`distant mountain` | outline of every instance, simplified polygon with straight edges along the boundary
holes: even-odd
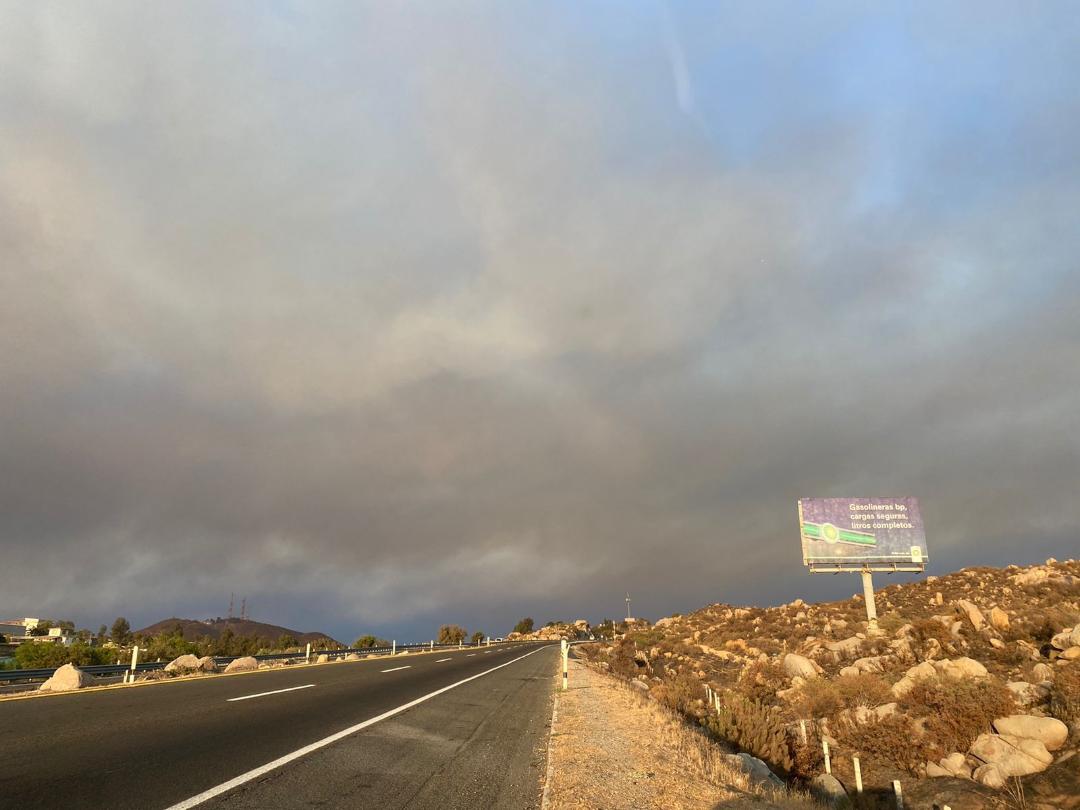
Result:
[[[182,628],[184,639],[192,641],[205,636],[216,639],[229,628],[235,636],[262,638],[274,641],[284,635],[292,636],[300,643],[314,643],[321,640],[336,641],[322,632],[301,632],[287,628],[248,619],[244,620],[233,618],[219,618],[202,621],[172,617],[159,621],[134,632],[144,636],[152,636],[165,632],[170,632],[178,625]]]

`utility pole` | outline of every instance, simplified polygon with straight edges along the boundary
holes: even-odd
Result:
[[[241,604],[241,611],[240,615],[241,621],[246,620],[246,597],[243,597]]]

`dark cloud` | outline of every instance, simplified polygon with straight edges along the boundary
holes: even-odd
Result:
[[[808,577],[800,569],[794,500],[805,495],[913,495],[921,497],[935,566],[1009,562],[1075,553],[1080,475],[1080,112],[1072,85],[1079,66],[1065,12],[1006,19],[974,4],[964,12],[843,9],[794,23],[785,6],[748,9],[555,7],[522,3],[435,9],[276,6],[253,16],[211,4],[169,8],[126,5],[10,9],[0,38],[0,461],[3,613],[70,616],[89,626],[123,612],[136,622],[223,613],[230,591],[246,595],[257,617],[349,637],[363,630],[422,636],[441,618],[500,632],[520,615],[598,618],[620,612],[624,590],[652,617],[716,600],[761,602],[847,593],[854,583]]]

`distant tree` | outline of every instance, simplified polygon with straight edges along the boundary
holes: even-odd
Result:
[[[534,620],[530,617],[526,617],[519,621],[514,628],[514,632],[524,634],[531,633],[534,628]]]
[[[111,631],[111,637],[114,642],[122,646],[128,644],[131,640],[132,635],[130,625],[127,619],[123,617],[118,617],[113,623]]]
[[[81,666],[110,663],[110,655],[108,651],[93,647],[81,641],[77,641],[68,646],[61,644],[47,644],[31,642],[23,642],[14,653],[19,669],[32,669],[56,667],[69,663]]]
[[[353,646],[356,649],[377,647],[375,646],[382,646],[378,644],[378,640],[374,635],[366,634],[356,639]]]
[[[0,634],[0,644],[5,644],[9,643],[7,638],[4,634]]]
[[[102,643],[107,639],[108,635],[108,629],[106,625],[102,624],[99,628],[97,634],[98,641]]]
[[[461,626],[454,624],[448,624],[440,627],[438,635],[438,644],[461,644],[467,636],[467,631]]]
[[[293,636],[289,634],[282,634],[276,643],[277,649],[283,651],[293,647],[299,647],[299,641]]]
[[[74,632],[76,628],[74,622],[70,620],[60,620],[54,625],[62,629]]]
[[[485,639],[485,634],[481,631],[477,631],[472,634],[471,639],[472,644],[478,644]]]
[[[88,629],[83,628],[76,631],[76,636],[79,640],[84,642],[89,643],[92,637],[92,632]]]
[[[27,634],[31,636],[46,636],[49,628],[40,624],[30,629]]]

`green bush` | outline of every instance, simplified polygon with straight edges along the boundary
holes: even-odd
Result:
[[[459,644],[463,642],[467,636],[467,632],[462,626],[452,624],[442,625],[439,630],[437,639],[437,643],[442,644]]]
[[[24,642],[14,651],[18,669],[56,668],[69,663],[79,666],[98,665],[112,663],[109,651],[99,648],[94,648],[83,642],[75,642],[69,646],[57,643],[35,642]]]
[[[514,632],[522,634],[532,633],[534,626],[534,620],[530,617],[526,617],[517,623],[514,628]]]

